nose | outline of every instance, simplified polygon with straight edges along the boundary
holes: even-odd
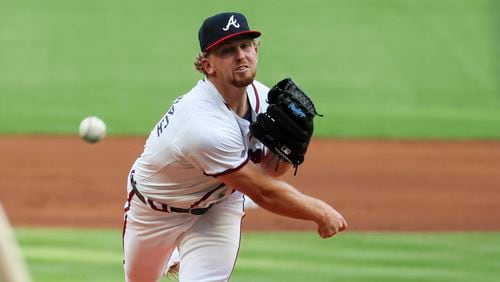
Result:
[[[235,53],[235,57],[238,59],[241,59],[245,57],[245,53],[243,49],[240,47],[236,47]]]

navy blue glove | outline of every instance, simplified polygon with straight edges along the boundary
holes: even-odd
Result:
[[[293,165],[296,168],[303,163],[308,146],[314,130],[313,119],[318,114],[312,101],[290,78],[286,78],[271,88],[268,94],[268,107],[265,113],[258,114],[255,122],[250,125],[250,133],[279,157]]]

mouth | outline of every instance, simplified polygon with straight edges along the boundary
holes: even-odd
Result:
[[[247,72],[245,71],[249,70],[249,66],[245,65],[241,65],[243,66],[237,66],[239,67],[235,68],[235,72]]]

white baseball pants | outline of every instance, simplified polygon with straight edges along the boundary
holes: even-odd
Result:
[[[124,246],[124,265],[126,282],[155,282],[160,279],[164,272],[168,261],[174,249],[178,247],[180,254],[180,263],[179,282],[228,281],[236,261],[239,249],[241,230],[241,220],[244,214],[243,209],[243,197],[241,193],[235,192],[226,199],[215,205],[203,215],[194,215],[182,213],[168,213],[154,210],[139,200],[137,196],[133,196],[126,204],[123,242]],[[132,189],[129,184],[128,191]]]

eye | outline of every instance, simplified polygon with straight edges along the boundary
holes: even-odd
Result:
[[[219,56],[223,57],[228,56],[234,53],[236,49],[235,47],[231,46],[226,46],[228,47],[221,48],[218,53],[219,53]]]
[[[240,47],[241,49],[246,50],[252,47],[253,45],[251,41],[246,41],[248,42],[243,42]]]

